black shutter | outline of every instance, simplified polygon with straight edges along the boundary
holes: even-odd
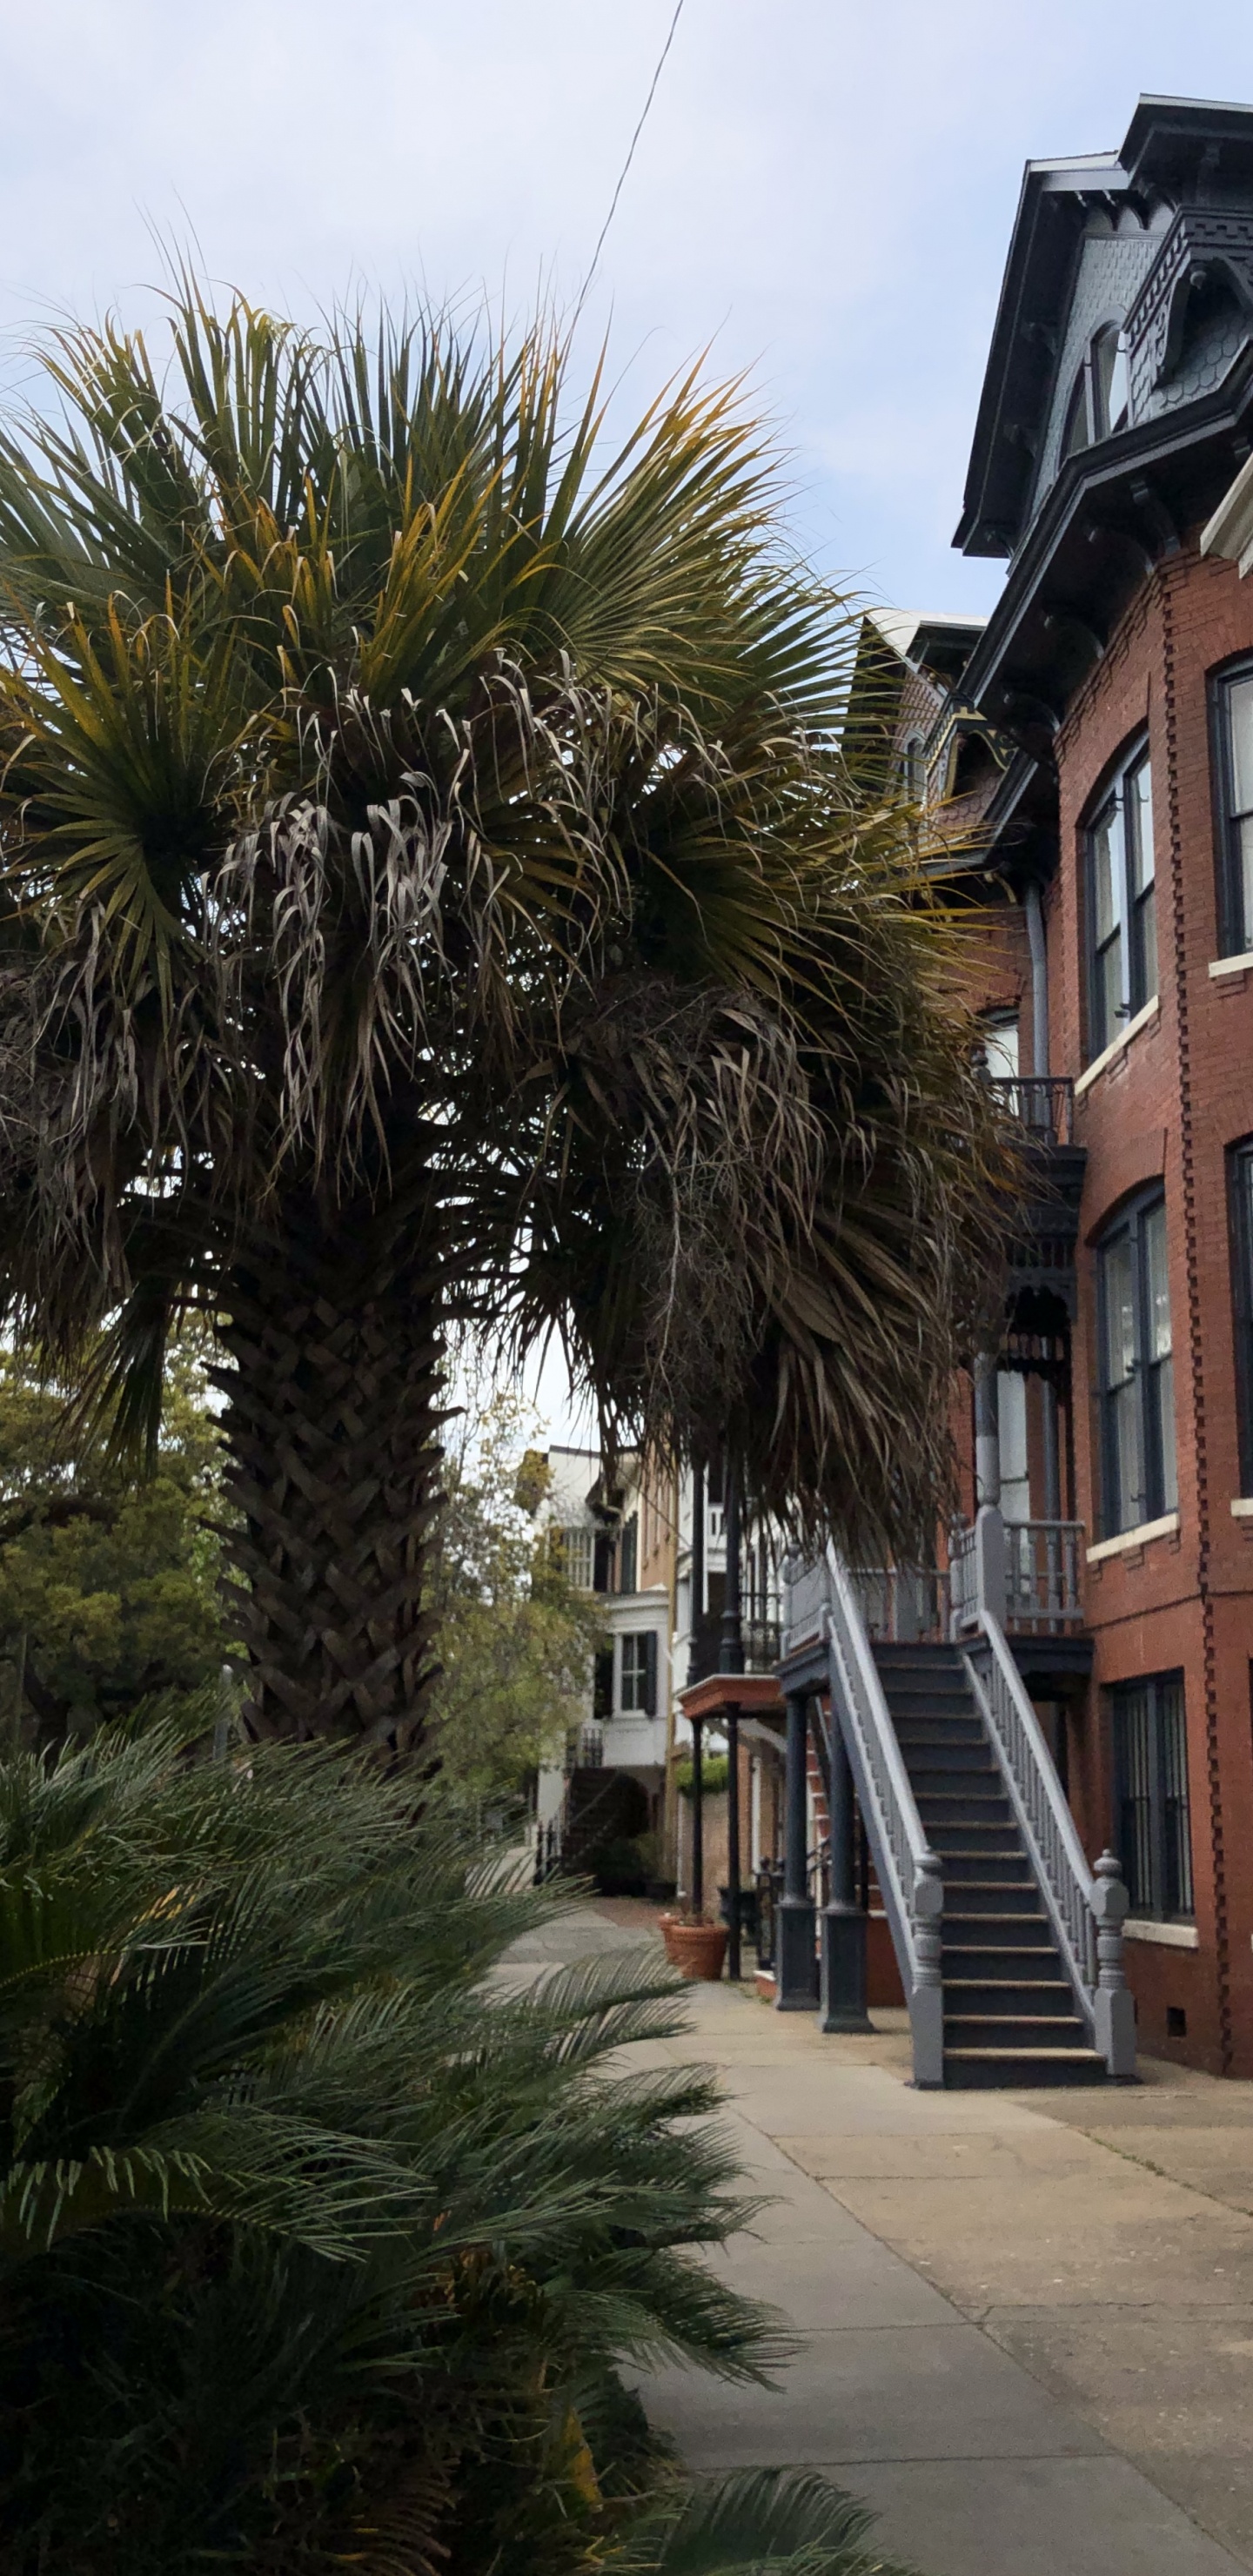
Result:
[[[658,1641],[656,1631],[646,1632],[645,1654],[644,1712],[650,1717],[657,1715],[657,1701]]]

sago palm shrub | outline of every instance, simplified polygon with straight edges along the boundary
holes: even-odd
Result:
[[[345,1734],[402,1747],[420,1738],[433,1612],[423,1568],[438,1504],[440,1359],[450,1323],[490,1325],[524,1347],[556,1326],[607,1425],[676,1455],[729,1443],[759,1505],[837,1530],[861,1562],[930,1538],[946,1465],[946,1390],[967,1283],[985,1276],[1001,1165],[941,922],[916,875],[901,814],[866,792],[845,710],[858,624],[790,558],[782,537],[777,459],[733,389],[675,383],[616,452],[606,449],[599,387],[572,404],[563,342],[543,324],[511,341],[435,319],[302,333],[236,300],[219,316],[192,282],[173,299],[167,361],[118,328],[68,332],[46,353],[46,402],[0,439],[0,1321],[70,1363],[94,1330],[110,1336],[100,1393],[133,1439],[152,1438],[166,1336],[190,1306],[217,1324],[255,1736]]]
[[[262,1747],[243,1762],[188,1758],[204,1710],[0,1771],[0,2560],[12,2576],[179,2576],[230,2566],[270,2576],[589,2576],[600,2567],[795,2568],[798,2576],[853,2576],[867,2568],[852,2507],[820,2485],[784,2478],[694,2497],[678,2480],[617,2369],[676,2354],[732,2377],[762,2373],[779,2347],[763,2314],[722,2287],[696,2257],[748,2216],[715,2128],[704,2072],[642,2073],[616,2052],[682,2027],[682,2009],[651,1963],[634,1958],[526,1977],[501,1954],[553,1907],[408,1807],[404,1787],[328,1748]]]

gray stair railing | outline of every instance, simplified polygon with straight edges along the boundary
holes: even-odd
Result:
[[[1123,1927],[1129,1903],[1119,1863],[1110,1849],[1090,1868],[1050,1753],[1003,1629],[986,1608],[977,1612],[977,1629],[984,1651],[964,1646],[962,1659],[1055,1932],[1079,2011],[1111,2078],[1127,2080],[1135,2073],[1135,2011],[1123,1968]]]
[[[831,1683],[832,1712],[844,1739],[910,2013],[914,2081],[920,2087],[940,2087],[943,2082],[942,1914],[944,1897],[942,1861],[927,1841],[869,1642],[854,1586],[834,1550],[828,1550],[824,1623]]]

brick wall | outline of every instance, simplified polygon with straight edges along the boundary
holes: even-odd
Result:
[[[1179,1531],[1087,1569],[1085,1610],[1096,1648],[1092,1688],[1071,1713],[1068,1742],[1072,1797],[1089,1852],[1109,1834],[1111,1762],[1102,1692],[1115,1681],[1179,1667],[1184,1671],[1198,1949],[1136,1943],[1128,1952],[1144,2044],[1210,2067],[1253,2075],[1253,1734],[1250,1723],[1250,1657],[1253,1653],[1253,1542],[1229,1508],[1240,1489],[1224,1156],[1227,1145],[1253,1130],[1253,979],[1208,976],[1219,947],[1206,675],[1230,655],[1253,646],[1253,580],[1241,584],[1234,567],[1184,551],[1160,565],[1123,620],[1057,736],[1061,860],[1047,907],[1052,1069],[1078,1076],[1085,1063],[1084,817],[1102,777],[1136,732],[1147,725],[1153,772],[1161,1009],[1076,1103],[1076,1134],[1088,1151],[1079,1245],[1079,1317],[1073,1348],[1075,1503],[1091,1537],[1097,1527],[1095,1238],[1129,1190],[1160,1177],[1166,1201],[1179,1479]],[[1186,2012],[1187,2040],[1167,2039],[1166,2006]]]

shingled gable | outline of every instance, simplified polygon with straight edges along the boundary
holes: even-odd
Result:
[[[1144,96],[1118,152],[1028,163],[1016,216],[978,414],[962,516],[953,542],[971,555],[1014,554],[1068,462],[1062,452],[1066,410],[1084,353],[1103,323],[1121,328],[1128,366],[1131,400],[1122,439],[1132,444],[1148,425],[1213,391],[1248,346],[1253,315],[1253,109],[1236,105]],[[1190,373],[1179,365],[1189,299],[1198,292],[1215,297],[1215,324]]]

